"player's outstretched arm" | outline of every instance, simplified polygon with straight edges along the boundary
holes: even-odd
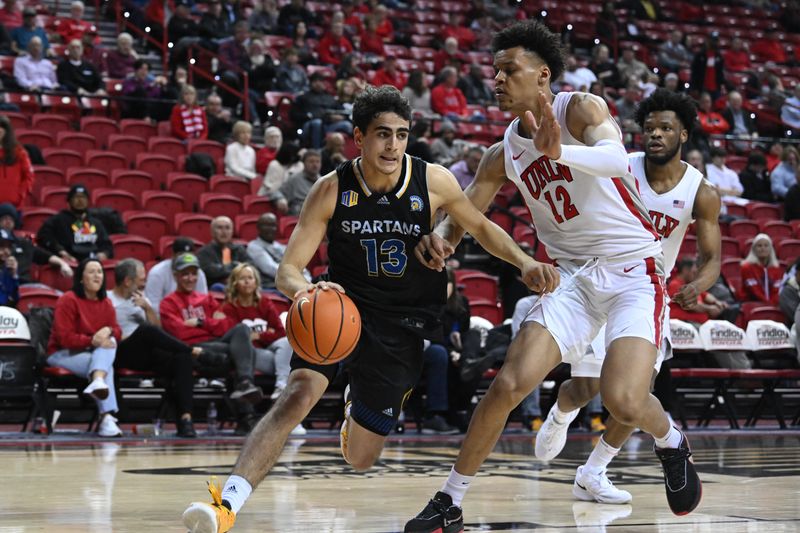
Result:
[[[464,192],[469,200],[480,212],[485,212],[506,180],[503,144],[499,142],[490,147],[482,157],[474,179]],[[440,270],[444,267],[445,259],[452,254],[454,249],[462,239],[465,231],[452,217],[448,216],[435,229],[435,235],[425,235],[415,249],[415,253],[420,262],[433,269]]]
[[[550,265],[538,262],[522,251],[513,239],[501,228],[483,215],[461,190],[454,176],[446,168],[436,165],[428,165],[428,185],[432,211],[440,208],[444,209],[456,224],[471,234],[489,253],[520,268],[523,280],[529,288],[537,292],[552,292],[559,284],[559,273]]]
[[[314,184],[305,201],[297,224],[291,236],[284,256],[278,268],[276,279],[276,287],[289,298],[294,299],[298,292],[310,290],[314,285],[308,283],[304,277],[303,272],[319,246],[326,232],[328,223],[334,212],[338,190],[338,179],[336,173],[332,172],[319,180]],[[336,284],[330,283],[325,283],[323,288],[332,287],[343,292],[342,288]]]
[[[685,285],[674,295],[673,300],[682,307],[692,307],[697,301],[698,295],[711,287],[719,277],[721,265],[721,234],[719,226],[719,218],[721,203],[719,192],[709,181],[703,180],[697,192],[693,208],[693,215],[695,219],[697,242],[699,261],[697,278],[692,282]]]

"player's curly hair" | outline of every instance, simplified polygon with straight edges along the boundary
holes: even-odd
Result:
[[[411,121],[412,111],[408,99],[402,95],[398,89],[392,86],[386,85],[380,87],[368,86],[354,101],[352,112],[352,123],[362,131],[366,132],[369,125],[377,116],[383,113],[392,112],[406,120]]]
[[[515,47],[520,47],[539,56],[550,69],[552,81],[558,79],[565,69],[565,52],[559,35],[554,33],[543,23],[536,20],[528,20],[512,24],[495,34],[492,41],[492,54]]]
[[[691,134],[697,120],[697,108],[695,103],[688,95],[676,92],[666,89],[657,89],[647,98],[641,101],[637,107],[635,114],[635,121],[642,128],[648,115],[653,112],[664,111],[673,111],[680,121],[684,129]]]

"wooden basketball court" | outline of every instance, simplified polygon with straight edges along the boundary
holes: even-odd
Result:
[[[504,436],[465,500],[466,531],[631,532],[800,532],[800,432],[758,431],[689,433],[696,463],[704,483],[704,498],[698,510],[687,517],[672,516],[666,504],[661,473],[647,436],[635,435],[612,465],[611,480],[634,494],[632,505],[604,505],[575,501],[570,493],[574,472],[593,446],[591,435],[572,436],[560,458],[546,465],[533,458],[533,436],[519,433]],[[190,500],[208,500],[204,482],[213,474],[223,482],[237,455],[241,439],[223,438],[186,443],[167,438],[148,440],[97,441],[56,435],[38,440],[0,439],[2,471],[0,532],[183,532],[179,517]],[[457,452],[460,438],[431,438],[408,435],[391,439],[379,466],[364,474],[353,473],[339,456],[338,439],[332,432],[313,431],[303,440],[291,440],[272,475],[259,487],[242,511],[234,532],[346,532],[387,533],[401,531],[406,520],[419,511],[434,491],[439,489]]]

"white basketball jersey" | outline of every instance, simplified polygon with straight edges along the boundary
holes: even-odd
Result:
[[[645,160],[645,154],[641,152],[629,154],[629,164],[632,174],[636,177],[640,187],[641,196],[660,237],[664,254],[665,274],[669,275],[676,262],[682,242],[689,226],[693,221],[693,206],[698,189],[703,179],[703,175],[691,165],[686,164],[686,170],[680,181],[673,189],[662,194],[654,192],[646,179]]]
[[[617,177],[600,177],[554,162],[537,150],[532,139],[521,137],[518,133],[519,119],[515,119],[506,130],[504,137],[504,152],[506,174],[517,186],[531,213],[539,241],[544,243],[551,258],[569,260],[586,260],[596,257],[623,260],[661,256],[661,247],[658,235],[639,194],[635,178],[631,173]],[[566,124],[566,108],[574,92],[557,93],[553,103],[555,115],[561,127],[561,142],[565,145],[584,145],[570,134]]]

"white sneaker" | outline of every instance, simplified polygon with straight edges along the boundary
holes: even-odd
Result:
[[[585,501],[594,501],[599,503],[614,504],[626,504],[632,501],[632,495],[627,491],[616,488],[608,478],[605,470],[598,472],[584,471],[584,466],[578,467],[573,487],[573,495],[580,500]]]
[[[100,423],[98,431],[98,435],[102,437],[122,437],[122,432],[117,423],[117,419],[110,414],[106,414],[102,419]]]
[[[565,444],[569,427],[571,423],[578,415],[579,409],[569,412],[566,423],[560,424],[554,420],[554,411],[557,405],[554,405],[549,412],[544,422],[538,432],[535,439],[535,454],[537,458],[543,461],[548,461],[554,459],[562,450]]]
[[[282,393],[285,387],[276,385],[273,391],[270,396],[270,400],[273,401],[277,400]]]
[[[83,390],[83,394],[91,396],[98,400],[104,400],[108,398],[109,394],[109,388],[104,379],[99,377],[97,377],[91,381],[87,387]]]
[[[298,424],[290,433],[291,436],[303,436],[307,434],[307,431],[302,424]]]

